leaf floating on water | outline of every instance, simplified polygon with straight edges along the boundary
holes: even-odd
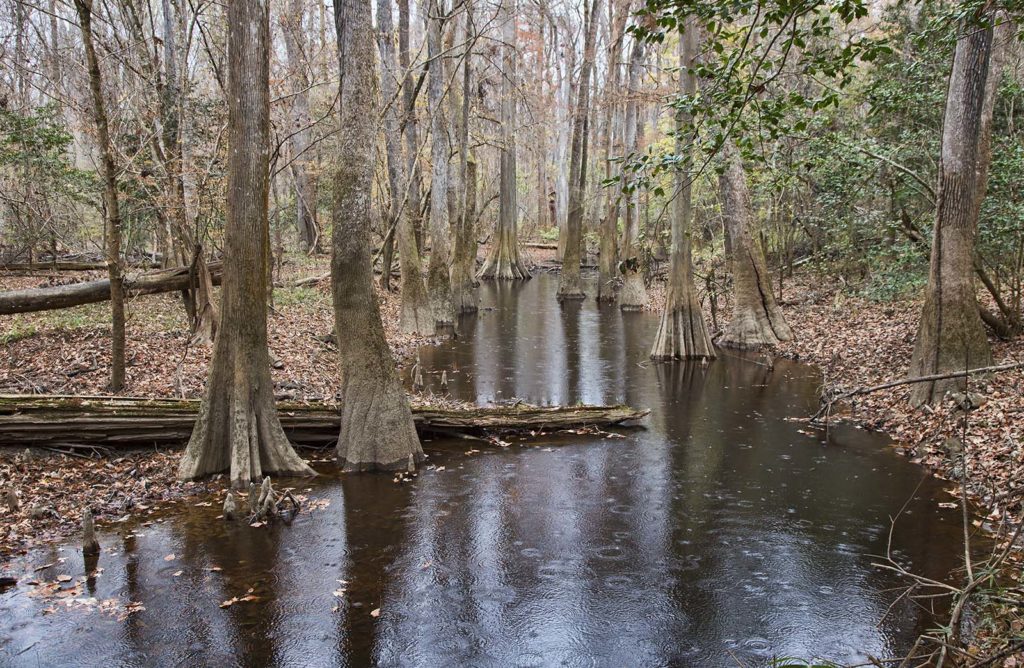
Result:
[[[379,617],[381,612],[380,608],[377,608],[370,612],[371,617],[375,618]]]
[[[183,570],[179,570],[174,573],[173,572],[173,577],[178,577],[182,575],[183,574]]]
[[[220,572],[223,570],[222,567],[217,566],[213,566],[205,569],[206,570],[210,572]]]
[[[72,577],[68,575],[64,574],[57,576],[57,581],[60,582],[64,583],[72,581]]]
[[[339,598],[343,597],[347,590],[344,588],[340,588],[332,592],[334,596]]]
[[[175,560],[176,556],[172,553],[164,557],[164,561],[170,562],[171,561]]]
[[[958,507],[958,504],[954,502],[940,502],[938,505],[939,508],[950,509],[954,509]]]

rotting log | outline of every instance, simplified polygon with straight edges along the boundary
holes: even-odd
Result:
[[[166,446],[182,445],[189,438],[199,407],[198,400],[190,400],[38,395],[0,395],[0,446],[85,446],[104,445],[109,447]],[[521,432],[615,426],[641,419],[650,412],[621,405],[609,406],[580,405],[540,407],[520,404],[480,407],[466,404],[454,407],[413,404],[413,417],[419,432],[481,431]],[[285,432],[292,443],[311,445],[331,445],[337,440],[340,426],[340,410],[336,405],[324,402],[278,402],[278,413]]]
[[[59,309],[110,300],[110,279],[104,279],[64,285],[0,292],[0,315]],[[155,271],[124,279],[126,297],[184,290],[190,288],[189,267],[176,267],[170,269]],[[214,285],[219,285],[222,277],[221,262],[213,262],[208,265]]]
[[[45,261],[33,262],[18,262],[0,263],[0,270],[9,271],[107,271],[107,262],[93,261],[79,261],[69,260]],[[158,264],[148,261],[142,262],[127,262],[126,266],[135,268],[152,269],[160,268]]]

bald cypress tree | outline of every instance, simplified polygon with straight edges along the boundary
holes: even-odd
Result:
[[[370,0],[334,0],[339,56],[340,90],[340,127],[337,166],[334,181],[332,256],[332,290],[340,363],[341,428],[337,448],[339,463],[351,470],[405,468],[424,458],[413,422],[408,399],[402,387],[385,336],[373,283],[371,259],[371,208],[377,126],[376,77]]]
[[[294,452],[281,427],[276,411],[267,338],[267,305],[269,241],[268,208],[270,155],[269,36],[269,9],[267,0],[230,0],[227,13],[228,51],[228,173],[223,286],[221,296],[221,321],[206,389],[195,428],[179,466],[179,477],[188,480],[228,470],[233,487],[242,487],[268,473],[312,475],[314,471]]]

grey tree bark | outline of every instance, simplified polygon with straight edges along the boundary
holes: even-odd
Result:
[[[281,427],[276,410],[267,339],[267,295],[269,244],[268,211],[270,145],[269,82],[269,0],[230,0],[227,12],[228,55],[228,171],[222,316],[204,397],[189,443],[179,465],[178,475],[182,479],[194,479],[228,470],[232,487],[244,487],[266,473],[313,475],[311,468],[294,452]]]
[[[450,279],[449,218],[448,204],[449,152],[447,125],[444,106],[444,94],[445,82],[441,38],[444,9],[443,0],[425,0],[423,5],[426,30],[429,65],[428,84],[428,104],[431,120],[431,151],[432,173],[431,178],[429,232],[431,250],[427,273],[427,288],[436,327],[443,329],[453,324],[453,310]]]
[[[332,217],[332,289],[341,373],[340,399],[341,427],[336,451],[340,465],[349,470],[412,468],[423,456],[407,397],[402,387],[385,336],[373,284],[371,261],[371,209],[376,139],[375,66],[370,0],[334,0],[340,75],[340,129]]]
[[[381,96],[387,106],[383,118],[383,125],[387,163],[387,172],[391,197],[388,215],[388,226],[395,225],[401,276],[400,331],[409,334],[432,335],[436,329],[422,273],[420,255],[416,244],[414,224],[411,210],[418,205],[408,199],[413,184],[407,180],[406,164],[402,152],[400,123],[405,101],[398,98],[399,86],[399,71],[396,63],[395,40],[391,0],[377,0],[378,35],[377,43],[380,56]]]
[[[580,272],[584,198],[586,187],[591,72],[593,67],[599,0],[592,0],[589,8],[584,4],[586,14],[583,58],[573,120],[572,146],[570,160],[570,187],[564,251],[557,298],[561,301],[585,299]]]
[[[608,48],[608,69],[605,100],[606,132],[604,152],[605,178],[610,179],[614,176],[612,160],[622,133],[622,108],[617,102],[620,93],[621,77],[621,64],[626,22],[629,15],[630,2],[620,3],[610,0],[609,5],[610,38]],[[596,297],[598,301],[612,302],[616,299],[621,279],[618,270],[618,224],[621,206],[618,194],[609,189],[605,216],[601,223],[599,236],[600,242],[598,290]],[[616,12],[616,4],[621,5]]]
[[[624,310],[641,310],[647,306],[649,300],[641,269],[641,250],[639,240],[640,233],[637,195],[634,191],[625,194],[625,216],[622,271],[623,281],[619,297],[620,308]],[[626,108],[624,137],[625,151],[630,155],[638,150],[640,116],[639,101],[640,78],[645,56],[644,42],[635,39],[631,50],[628,71],[628,98]],[[630,189],[634,184],[634,179],[626,169],[623,173],[623,183]]]
[[[731,244],[731,253],[734,287],[734,303],[732,317],[718,342],[721,346],[745,349],[752,349],[765,345],[772,345],[792,339],[793,334],[775,299],[763,252],[751,231],[752,217],[749,192],[741,157],[735,148],[727,145],[723,150],[726,167],[719,180],[723,204],[723,216]]]
[[[74,0],[84,44],[93,110],[93,117],[97,132],[97,138],[102,158],[103,200],[105,212],[104,236],[110,291],[112,334],[111,332],[111,363],[110,390],[115,393],[122,392],[125,382],[125,317],[121,262],[121,225],[117,181],[117,172],[103,93],[102,75],[93,42],[92,23],[92,0]]]
[[[499,215],[489,254],[480,272],[480,278],[506,280],[524,280],[530,278],[530,273],[520,258],[518,244],[518,229],[517,164],[515,127],[517,122],[516,104],[518,67],[516,62],[521,56],[516,49],[516,15],[515,0],[504,0],[506,17],[503,32],[503,75],[501,79],[501,120],[502,142],[500,151],[499,200]]]
[[[398,38],[399,48],[399,65],[404,74],[401,86],[405,111],[404,122],[404,135],[406,147],[407,172],[411,181],[406,195],[418,251],[422,251],[422,176],[419,160],[419,137],[415,98],[410,56],[410,15],[409,0],[398,0],[399,20]]]
[[[980,27],[969,18],[961,24],[948,86],[941,144],[938,192],[928,285],[909,371],[910,378],[988,366],[992,363],[991,349],[979,314],[974,277],[974,251],[979,213],[987,176],[987,162],[984,158],[989,141],[990,121],[986,121],[986,88],[989,77],[993,37],[991,25]],[[937,402],[949,390],[963,387],[963,378],[914,384],[910,399],[914,405]],[[983,9],[970,18],[992,20],[991,12]]]
[[[287,10],[282,17],[282,30],[285,42],[291,92],[290,137],[288,141],[291,154],[291,170],[295,185],[296,205],[296,227],[301,248],[307,253],[314,252],[318,243],[318,227],[316,221],[316,184],[310,169],[312,161],[311,144],[311,119],[308,92],[310,85],[306,61],[308,48],[305,26],[305,0],[287,0]]]
[[[459,209],[459,216],[455,221],[455,242],[451,274],[453,303],[456,314],[477,312],[477,306],[474,289],[478,284],[475,277],[477,246],[475,232],[477,175],[476,160],[469,155],[469,125],[472,91],[472,41],[475,37],[475,27],[472,1],[465,2],[465,26],[466,52],[463,60],[461,109],[457,128],[460,183],[462,187],[462,198]]]
[[[666,301],[650,357],[656,360],[710,359],[716,356],[712,342],[695,289],[691,249],[692,219],[692,154],[691,141],[682,139],[691,118],[686,112],[678,111],[676,121],[676,154],[682,158],[682,164],[687,166],[675,172],[675,197],[671,227],[672,240]],[[696,20],[689,16],[679,40],[679,92],[681,96],[692,96],[696,91],[696,75],[694,69],[698,52]]]

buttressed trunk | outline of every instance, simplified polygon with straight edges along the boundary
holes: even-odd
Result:
[[[516,123],[516,93],[517,59],[521,57],[516,48],[515,13],[514,2],[508,1],[503,37],[505,41],[503,63],[504,75],[501,80],[501,95],[502,144],[500,153],[499,214],[491,250],[481,270],[480,277],[487,279],[516,280],[530,279],[530,274],[520,259],[518,246],[517,225],[518,216],[516,142],[514,131]]]
[[[987,171],[980,162],[988,138],[982,136],[988,125],[984,118],[986,84],[989,74],[993,35],[992,28],[980,29],[971,22],[966,22],[959,27],[963,31],[957,42],[948,87],[941,145],[939,182],[929,278],[914,351],[909,371],[911,377],[989,366],[992,361],[991,349],[979,314],[974,279],[974,250],[983,184],[980,177]],[[913,405],[939,401],[947,390],[964,386],[964,378],[914,384],[910,399]]]
[[[666,302],[651,354],[652,359],[660,360],[714,358],[715,352],[696,293],[694,282],[691,250],[692,214],[692,181],[689,169],[678,169],[675,175],[676,196],[671,229],[672,243]],[[696,28],[695,21],[688,19],[679,43],[680,70],[679,75],[680,96],[692,96],[696,90],[696,76],[693,69],[697,52]],[[691,118],[680,110],[676,122],[676,154],[684,158],[683,165],[689,165],[692,159],[690,142],[682,139]]]
[[[332,255],[332,289],[341,373],[341,427],[336,451],[340,465],[350,470],[407,468],[424,458],[406,395],[402,387],[385,336],[373,284],[371,261],[371,207],[376,131],[375,71],[370,0],[334,0],[341,86],[339,152],[334,188]]]
[[[744,349],[752,349],[765,345],[772,345],[792,339],[793,334],[774,297],[764,255],[751,230],[751,209],[749,192],[740,154],[734,147],[728,146],[723,149],[726,167],[719,180],[723,203],[723,215],[732,246],[732,264],[734,287],[734,305],[732,317],[718,342],[722,346]]]
[[[448,134],[443,102],[445,82],[442,60],[441,27],[444,12],[442,4],[436,0],[425,0],[423,7],[426,27],[429,64],[428,85],[428,103],[431,119],[431,149],[432,175],[430,193],[430,208],[429,231],[431,251],[428,267],[427,287],[436,326],[442,328],[453,325],[453,309],[451,295],[449,256],[449,220],[448,203],[449,157]]]
[[[400,124],[401,106],[397,97],[398,82],[391,0],[378,0],[377,9],[379,33],[377,38],[380,55],[381,83],[381,98],[390,102],[383,119],[388,177],[391,196],[389,219],[395,224],[401,276],[400,331],[407,334],[433,335],[436,330],[421,269],[421,261],[416,242],[414,223],[411,211],[418,207],[418,201],[410,202],[409,197],[413,184],[402,155]],[[391,273],[385,269],[384,275]]]
[[[581,277],[581,254],[584,197],[586,182],[587,144],[589,113],[589,99],[590,80],[594,57],[594,47],[599,1],[593,0],[586,21],[586,30],[584,42],[584,53],[574,113],[570,161],[570,187],[564,249],[562,253],[562,268],[557,295],[558,301],[585,299]]]
[[[214,349],[206,391],[192,435],[179,466],[179,478],[193,479],[228,470],[233,487],[242,487],[266,473],[313,475],[313,471],[295,452],[286,438],[277,417],[267,341],[267,279],[266,260],[269,250],[268,206],[270,141],[269,108],[269,12],[267,0],[232,0],[228,6],[228,61],[229,145],[222,317]]]
[[[459,168],[463,194],[459,215],[455,222],[456,230],[451,277],[453,305],[457,314],[477,312],[477,306],[474,289],[478,284],[474,276],[476,265],[477,245],[475,230],[477,186],[477,167],[475,159],[469,154],[469,126],[472,72],[471,68],[470,37],[475,29],[473,18],[473,5],[468,1],[465,5],[465,32],[467,52],[464,57],[461,108],[457,132],[459,139]]]

